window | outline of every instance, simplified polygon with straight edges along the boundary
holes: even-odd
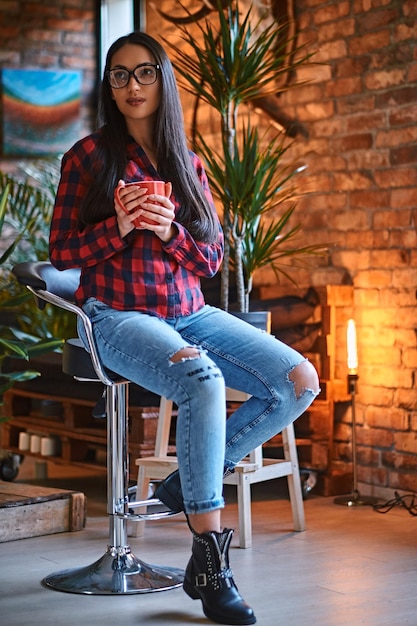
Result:
[[[99,47],[100,63],[100,76],[102,76],[104,68],[106,53],[111,44],[118,38],[136,29],[144,30],[145,26],[145,2],[142,0],[100,0],[100,14],[99,18],[100,28],[100,43]]]

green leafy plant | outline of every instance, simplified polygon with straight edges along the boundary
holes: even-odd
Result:
[[[48,258],[48,236],[50,219],[53,205],[50,197],[37,187],[0,172],[0,237],[3,247],[0,258],[0,397],[17,382],[21,382],[37,377],[40,373],[33,369],[26,369],[22,371],[9,371],[4,367],[6,360],[11,357],[27,361],[41,354],[61,348],[63,341],[62,331],[72,324],[67,321],[60,323],[56,318],[52,319],[46,315],[38,310],[33,297],[28,290],[16,282],[10,271],[14,264],[23,260],[44,260]]]
[[[301,168],[287,160],[288,140],[284,132],[277,132],[273,138],[268,140],[260,136],[257,129],[251,127],[249,108],[242,113],[240,107],[261,98],[295,86],[282,78],[302,64],[310,61],[310,56],[300,47],[288,46],[288,25],[276,23],[266,26],[262,19],[253,24],[251,6],[243,16],[237,0],[224,9],[217,0],[216,26],[206,20],[203,24],[197,24],[199,37],[185,25],[178,25],[183,45],[168,44],[175,53],[174,65],[180,76],[181,86],[214,109],[219,115],[220,150],[210,147],[196,129],[194,136],[197,150],[202,154],[214,194],[221,204],[225,245],[225,255],[222,270],[220,305],[227,310],[229,306],[229,269],[235,272],[238,310],[248,312],[254,272],[263,267],[270,266],[278,278],[281,273],[290,278],[291,265],[285,262],[291,259],[292,266],[299,265],[308,255],[324,254],[327,244],[304,245],[299,224],[291,225],[298,194],[294,180]]]

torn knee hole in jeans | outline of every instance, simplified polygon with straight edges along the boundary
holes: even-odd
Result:
[[[196,377],[201,382],[217,379],[223,379],[223,375],[216,365],[205,362],[201,364],[197,364],[194,368],[187,372],[187,377]],[[206,351],[198,347],[192,346],[188,346],[181,349],[176,352],[170,357],[169,364],[171,366],[189,361],[196,361],[201,358],[202,354],[206,354]]]
[[[201,357],[201,351],[198,347],[188,346],[183,348],[182,348],[176,352],[171,356],[169,360],[171,365],[189,360],[193,360],[197,359]]]
[[[288,380],[293,383],[294,391],[297,400],[299,399],[308,391],[315,396],[320,392],[318,376],[314,366],[309,361],[305,360],[291,370],[288,375]]]

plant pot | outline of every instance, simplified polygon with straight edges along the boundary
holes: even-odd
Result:
[[[251,311],[246,313],[242,312],[230,312],[235,316],[247,322],[258,329],[263,330],[269,333],[271,332],[271,311]]]

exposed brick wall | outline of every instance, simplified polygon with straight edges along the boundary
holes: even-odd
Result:
[[[348,273],[354,287],[354,308],[351,313],[356,318],[360,367],[357,403],[358,474],[361,490],[383,495],[396,488],[417,490],[417,447],[416,328],[417,248],[416,244],[417,190],[417,7],[415,0],[294,0],[301,39],[315,55],[316,66],[300,68],[300,77],[309,81],[280,98],[286,113],[303,123],[309,137],[297,137],[291,154],[309,166],[299,185],[308,194],[299,200],[298,214],[309,242],[331,241],[330,258],[314,271],[299,271],[295,276],[301,291],[307,285],[338,281]],[[10,66],[70,67],[83,69],[83,116],[85,129],[91,126],[96,56],[94,0],[3,0],[0,4],[0,56]],[[337,416],[334,453],[341,467],[350,467],[350,413],[348,409]],[[148,7],[148,30],[152,35],[175,37],[175,29],[163,21]],[[345,344],[341,339],[337,357],[338,377],[346,377]],[[215,122],[205,111],[201,116],[208,134],[215,132]],[[274,278],[266,270],[256,278],[259,285],[270,285]],[[184,105],[187,121],[191,118],[192,98],[184,94]],[[172,0],[160,0],[159,6],[173,14]],[[269,119],[254,112],[259,124],[268,127]],[[189,0],[194,9],[202,3]]]
[[[316,240],[320,236],[333,243],[328,266],[347,268],[354,286],[354,315],[358,327],[359,372],[357,418],[358,479],[365,490],[381,494],[392,488],[417,489],[416,384],[417,272],[416,261],[417,149],[417,5],[414,1],[358,0],[351,2],[320,2],[316,0],[297,0],[297,12],[303,40],[317,50],[316,60],[326,63],[315,78],[315,68],[306,71],[313,83],[288,93],[285,98],[289,110],[307,125],[310,139],[297,141],[297,154],[305,156],[309,166],[307,176],[312,194],[300,200],[300,209],[306,217],[303,228]],[[349,437],[349,411],[336,428],[336,457],[346,458],[346,442]]]
[[[416,386],[417,272],[416,221],[417,213],[417,5],[414,0],[353,0],[347,1],[295,0],[300,43],[306,43],[317,64],[301,68],[298,76],[308,82],[288,92],[280,99],[285,112],[304,125],[309,138],[297,137],[291,154],[309,167],[300,182],[300,189],[309,192],[299,200],[298,213],[308,242],[331,242],[329,259],[319,269],[297,272],[295,276],[301,292],[309,283],[325,284],[349,275],[354,287],[354,305],[351,315],[356,319],[360,362],[356,413],[358,476],[361,491],[385,496],[397,488],[417,490],[417,390]],[[348,471],[351,466],[351,412],[340,406],[336,416],[334,454],[339,471]],[[148,9],[148,26],[151,33],[175,39],[175,31]],[[336,359],[337,377],[346,378],[346,340],[341,336]],[[209,111],[205,110],[198,116],[206,138],[216,127]],[[271,272],[263,271],[257,277],[257,284],[269,286],[275,279]],[[253,112],[260,125],[269,126],[267,117]],[[172,2],[162,0],[160,7],[173,14]],[[187,115],[191,103],[190,95],[185,95]],[[294,294],[294,285],[287,286]]]

